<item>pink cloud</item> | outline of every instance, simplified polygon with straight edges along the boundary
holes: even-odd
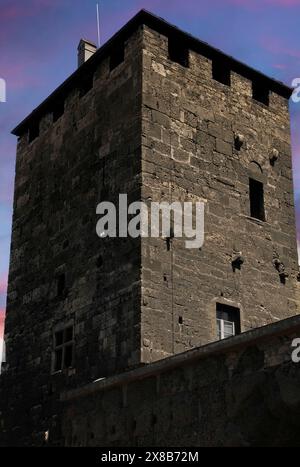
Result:
[[[300,6],[300,0],[263,0],[264,2],[268,4],[272,4],[280,6],[291,7],[296,6]]]
[[[42,9],[48,8],[52,8],[60,3],[56,0],[30,0],[32,1],[22,2],[22,4],[16,4],[12,5],[7,3],[0,7],[0,16],[2,21],[13,20],[21,17],[32,16],[38,15]]]
[[[273,36],[264,36],[260,38],[260,43],[263,48],[272,56],[275,63],[274,67],[281,70],[285,70],[291,76],[285,76],[286,80],[291,80],[294,76],[291,75],[292,70],[298,68],[300,69],[300,48],[297,48],[297,46],[291,46],[290,44],[286,44],[283,39]]]
[[[5,310],[0,309],[0,339],[3,336],[4,330],[5,312]]]
[[[0,13],[1,19],[5,21],[15,19],[21,16],[25,16],[26,12],[26,7],[24,7],[16,5],[9,5],[0,8]]]
[[[298,50],[294,50],[286,46],[279,37],[271,36],[265,36],[260,39],[261,43],[266,50],[274,54],[289,55],[296,56],[300,57],[300,53]]]
[[[264,5],[269,6],[290,7],[300,6],[300,0],[225,0],[226,2],[234,4],[240,6],[244,6],[252,8],[255,7],[263,7]]]
[[[286,70],[287,68],[288,67],[284,64],[283,64],[277,63],[279,64],[275,64],[272,66],[276,69],[282,70]]]
[[[207,7],[210,9],[212,8],[214,4],[224,5],[228,4],[255,9],[265,7],[275,6],[282,7],[293,7],[300,6],[300,0],[211,0],[211,2],[205,2],[205,4],[201,5],[201,11]],[[186,9],[192,9],[196,12],[199,6],[199,1],[191,0],[185,3],[180,0],[171,0],[171,2],[166,2],[166,9],[170,10],[171,9],[177,8],[181,10],[186,11]],[[150,2],[136,1],[137,5],[144,8],[148,9],[151,11],[154,7],[158,6],[161,10],[164,6],[160,0],[151,0]]]
[[[6,275],[2,275],[2,277],[0,279],[0,294],[6,294],[7,288],[7,275],[5,274]],[[1,313],[1,308],[0,311]]]

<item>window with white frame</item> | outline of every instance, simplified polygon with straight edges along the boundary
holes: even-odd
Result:
[[[235,336],[241,332],[240,323],[240,311],[238,308],[223,304],[217,303],[216,309],[217,321],[217,327],[218,339],[220,340]]]

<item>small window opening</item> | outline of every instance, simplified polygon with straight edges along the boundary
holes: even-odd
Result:
[[[218,339],[220,340],[228,338],[240,334],[241,330],[240,319],[240,309],[227,305],[217,303],[216,308],[217,325]]]
[[[151,425],[154,426],[157,424],[157,416],[154,414],[152,414],[151,421]]]
[[[60,274],[57,279],[57,296],[61,297],[64,293],[66,289],[66,281],[65,274]]]
[[[59,220],[59,229],[60,231],[64,229],[65,225],[65,221],[64,217],[61,217]],[[58,187],[56,189],[58,192]]]
[[[136,420],[133,420],[132,423],[131,428],[132,426],[132,432],[135,432],[137,427],[137,423]]]
[[[230,86],[231,86],[231,71],[228,65],[225,63],[221,61],[214,60],[212,64],[212,73],[213,79],[225,85]]]
[[[38,137],[39,137],[39,122],[34,122],[29,129],[29,143],[31,143],[33,141]]]
[[[168,45],[168,47],[169,59],[174,62],[179,64],[184,67],[188,68],[189,66],[189,49],[177,39],[173,38],[169,38]]]
[[[256,180],[250,178],[249,181],[249,187],[250,209],[250,216],[257,219],[264,221],[265,221],[264,198],[264,190],[263,183]]]
[[[181,326],[183,323],[183,317],[181,316],[180,315],[178,321]]]
[[[269,106],[269,89],[266,85],[259,83],[255,82],[254,81],[252,85],[253,95],[253,99],[264,104],[264,105]]]
[[[97,266],[97,268],[101,268],[103,265],[103,257],[100,255],[99,255],[96,262]]]
[[[74,331],[73,326],[69,326],[64,329],[54,333],[54,372],[62,371],[64,369],[71,368],[74,363]]]
[[[110,57],[110,71],[111,71],[120,65],[125,59],[125,48],[124,43],[116,47],[115,48],[112,53]]]
[[[63,99],[59,99],[56,103],[54,108],[53,111],[53,123],[54,123],[60,119],[60,118],[64,113],[65,108],[65,104]]]
[[[84,77],[80,86],[80,97],[82,97],[86,95],[93,87],[94,75],[92,74]]]

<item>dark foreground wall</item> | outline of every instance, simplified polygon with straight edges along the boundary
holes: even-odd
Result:
[[[65,406],[62,425],[63,443],[67,446],[235,446],[271,446],[300,445],[300,365],[291,361],[292,345],[293,338],[300,336],[300,318],[296,317],[240,335],[232,339],[211,344],[118,376],[101,380],[79,390],[66,393],[62,396]]]

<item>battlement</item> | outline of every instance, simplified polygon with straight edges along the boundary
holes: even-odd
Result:
[[[102,61],[109,61],[110,72],[127,57],[124,48],[125,44],[140,27],[146,26],[169,39],[169,54],[168,58],[188,68],[189,64],[189,52],[192,51],[205,57],[213,62],[213,71],[212,78],[230,85],[230,73],[234,72],[250,80],[253,85],[253,98],[268,105],[268,92],[274,92],[288,100],[294,90],[280,82],[265,75],[204,42],[183,31],[160,18],[143,9],[133,18],[105,44],[98,50],[84,63],[42,103],[11,132],[19,137],[29,130],[35,138],[39,133],[39,122],[46,114],[51,113],[55,122],[57,111],[63,114],[62,106],[69,93],[77,89],[81,94],[83,87],[87,92],[93,85],[93,76]],[[29,135],[29,143],[33,137]]]

